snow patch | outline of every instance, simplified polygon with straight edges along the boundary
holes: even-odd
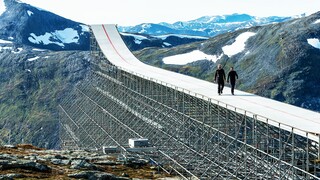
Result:
[[[33,12],[28,10],[27,12],[29,16],[32,16],[34,13]]]
[[[204,23],[210,23],[216,20],[218,18],[216,16],[212,16],[212,18],[211,16],[207,22]]]
[[[8,41],[0,39],[0,44],[12,44],[12,42],[10,41]]]
[[[59,40],[60,40],[64,43],[78,43],[79,39],[79,36],[77,31],[71,28],[67,28],[64,30],[59,30],[55,32],[55,33]]]
[[[3,0],[0,0],[0,15],[2,15],[6,10],[6,8]]]
[[[210,38],[206,37],[198,36],[187,35],[171,34],[167,34],[169,35],[165,35],[153,36],[152,37],[158,38],[164,40],[170,36],[173,36],[181,38],[187,38],[198,39],[205,40]],[[148,40],[148,38],[144,36],[140,35],[133,34],[121,32],[120,34],[126,36],[131,36],[135,38],[134,42],[137,44],[141,44],[142,40]],[[164,45],[168,46],[172,46],[171,44],[164,42]]]
[[[134,42],[137,44],[141,44],[142,42],[142,40],[146,40],[149,39],[145,37],[140,35],[131,34],[127,33],[119,33],[125,36],[130,36],[134,37]]]
[[[148,29],[152,27],[152,25],[150,24],[143,24],[141,27],[143,28],[138,32],[142,34],[147,33],[147,30],[145,29]]]
[[[145,28],[151,28],[152,26],[153,25],[146,23],[148,24],[143,24],[142,27]]]
[[[42,52],[46,50],[43,49],[40,49],[34,48],[31,50],[36,51]]]
[[[219,59],[220,59],[222,55],[219,57],[215,55],[210,55],[206,54],[199,50],[195,50],[193,51],[188,53],[175,55],[174,56],[170,56],[163,58],[163,62],[166,64],[172,64],[181,65],[185,65],[185,64],[200,60],[206,60],[210,61],[215,62]]]
[[[54,32],[49,33],[47,32],[43,35],[38,36],[33,33],[31,33],[29,38],[27,39],[31,42],[35,44],[41,44],[41,43],[45,45],[52,44],[56,44],[62,47],[64,47],[64,44],[69,43],[78,43],[79,39],[79,36],[77,31],[71,28],[67,28],[63,30],[57,30]],[[55,41],[52,41],[53,40]]]
[[[307,39],[308,44],[309,44],[314,47],[320,49],[320,44],[319,39],[313,38],[309,39]]]
[[[22,50],[23,52],[23,48],[16,48],[4,46],[2,46],[4,47],[0,46],[0,51],[11,51],[11,53],[17,54],[21,52]]]
[[[82,27],[82,31],[87,32],[89,32],[90,29],[89,26],[85,25],[79,25]]]
[[[135,44],[141,44],[143,42],[137,39],[136,39],[134,40]]]
[[[320,19],[316,20],[313,24],[317,24],[320,23]]]
[[[41,44],[41,43],[45,45],[52,44],[56,44],[60,46],[65,46],[61,43],[55,42],[53,42],[49,39],[54,35],[50,33],[46,33],[43,35],[37,36],[33,33],[30,34],[31,37],[28,38],[29,41],[35,44]]]
[[[37,56],[36,57],[27,59],[27,61],[34,61],[40,58]]]
[[[249,32],[245,32],[241,34],[236,38],[234,43],[230,45],[225,45],[227,46],[222,47],[223,52],[229,57],[230,57],[243,51],[244,50],[246,41],[252,36],[253,36],[257,33]]]
[[[171,46],[173,45],[167,42],[163,42],[163,44],[167,47]]]
[[[12,50],[12,47],[1,47],[0,45],[0,51],[7,50]]]

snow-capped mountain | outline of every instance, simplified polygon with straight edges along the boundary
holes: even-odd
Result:
[[[282,22],[292,19],[292,17],[279,17],[275,16],[265,17],[258,17],[252,16],[245,14],[231,14],[233,15],[215,16],[204,16],[194,20],[188,21],[179,21],[172,24],[167,23],[163,22],[158,24],[146,23],[135,26],[121,27],[120,25],[119,30],[123,32],[132,32],[139,33],[156,35],[171,34],[187,34],[191,35],[211,37],[224,33],[254,26],[263,25]]]
[[[0,17],[0,39],[12,42],[18,45],[28,45],[42,49],[61,50],[82,50],[89,49],[89,27],[84,24],[72,21],[42,9],[37,8],[25,3],[15,0],[4,0],[5,7],[1,9],[5,10]]]
[[[206,40],[209,38],[200,36],[182,35],[177,34],[157,35],[138,34],[130,33],[122,33],[124,32],[120,33],[122,37],[131,51],[141,50],[142,49],[148,47],[164,47],[164,48],[168,47],[172,47],[193,42]]]

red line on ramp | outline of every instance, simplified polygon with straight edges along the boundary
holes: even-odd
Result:
[[[122,60],[128,63],[125,59],[125,57],[124,59],[115,47],[111,40],[111,39],[106,30],[104,25],[102,23],[102,26],[107,37],[110,43],[115,51]]]

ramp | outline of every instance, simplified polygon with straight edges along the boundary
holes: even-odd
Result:
[[[102,51],[106,57],[111,63],[128,72],[155,81],[160,81],[166,83],[172,87],[176,87],[179,91],[189,91],[199,96],[203,96],[217,102],[222,105],[230,105],[238,110],[256,115],[259,120],[266,121],[266,119],[274,121],[274,125],[278,126],[278,122],[285,130],[291,130],[292,126],[300,135],[305,135],[305,131],[314,134],[320,134],[320,113],[315,112],[263,97],[237,90],[235,92],[236,96],[231,96],[229,87],[225,87],[223,96],[219,96],[217,93],[217,85],[209,82],[198,79],[151,66],[145,64],[141,62],[132,54],[123,41],[115,25],[111,24],[106,25],[91,25],[92,31]],[[317,135],[314,140],[318,140]]]

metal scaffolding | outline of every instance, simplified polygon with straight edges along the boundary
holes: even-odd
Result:
[[[117,146],[125,152],[128,148],[128,138],[148,138],[152,145],[154,150],[147,153],[150,157],[164,168],[177,174],[186,179],[320,179],[320,152],[319,148],[320,136],[313,134],[276,122],[272,120],[232,106],[163,82],[140,75],[115,66],[108,61],[101,52],[93,36],[91,42],[91,52],[95,59],[91,64],[92,69],[90,75],[80,84],[76,87],[76,91],[63,100],[59,107],[60,112],[61,138],[61,147],[67,149],[99,149],[103,146]]]

